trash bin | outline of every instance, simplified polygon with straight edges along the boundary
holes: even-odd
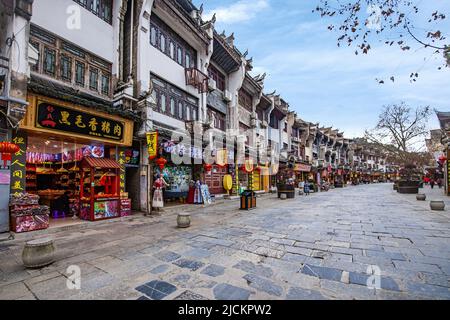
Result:
[[[240,209],[243,210],[248,210],[255,209],[256,207],[256,193],[250,190],[245,190],[247,191],[242,192],[241,197],[241,204]]]

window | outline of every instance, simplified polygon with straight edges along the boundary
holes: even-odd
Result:
[[[72,75],[72,61],[69,57],[65,55],[61,55],[60,58],[60,74],[62,79],[66,81],[71,81]]]
[[[75,68],[75,80],[76,84],[84,87],[85,83],[85,64],[78,61],[76,61]]]
[[[186,110],[185,115],[186,113],[186,119],[187,121],[191,121],[191,109],[189,105],[186,105]]]
[[[31,70],[37,72],[39,72],[40,56],[40,44],[38,42],[30,41],[30,44],[37,50],[38,54],[38,59],[37,63],[31,66]]]
[[[91,90],[93,90],[97,91],[98,89],[98,78],[99,74],[98,69],[92,68],[90,68],[90,78],[89,85]]]
[[[173,42],[171,41],[170,40],[169,48],[169,52],[171,59],[175,60],[175,46]]]
[[[183,52],[181,47],[178,47],[177,52],[177,62],[181,65],[183,65]]]
[[[178,117],[179,119],[183,119],[183,103],[180,101],[178,104]]]
[[[246,109],[251,112],[253,111],[253,101],[252,97],[248,92],[243,89],[242,88],[239,92],[239,104]]]
[[[160,109],[161,113],[166,113],[166,97],[163,93],[160,98]]]
[[[44,53],[44,64],[43,69],[44,67],[44,72],[50,75],[55,75],[55,71],[56,65],[55,67],[56,61],[56,51],[48,48],[45,48]]]
[[[166,51],[166,38],[163,33],[162,35],[161,33],[160,38],[160,49],[164,54]]]
[[[176,99],[172,98],[170,100],[170,114],[173,116],[175,116],[176,109],[176,105],[175,100]]]
[[[186,53],[185,60],[185,66],[186,68],[190,68],[190,63],[191,61],[189,53]]]
[[[217,89],[221,91],[225,91],[225,75],[218,70],[218,69],[211,65],[210,65],[208,69],[208,73],[209,77],[216,81]]]
[[[153,25],[151,28],[151,44],[156,47],[157,43],[157,30]]]
[[[36,26],[32,25],[30,28],[30,42],[36,49],[40,49],[39,62],[32,70],[52,77],[58,80],[70,83],[73,87],[86,88],[99,93],[99,89],[102,94],[109,95],[112,91],[111,82],[112,64],[87,52],[73,44],[70,43],[61,38],[57,38],[46,31]]]
[[[101,86],[101,90],[102,94],[107,95],[109,95],[110,81],[110,76],[103,74],[102,75]]]
[[[101,19],[110,24],[112,23],[112,0],[73,0],[97,16]]]

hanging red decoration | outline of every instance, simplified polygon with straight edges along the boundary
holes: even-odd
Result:
[[[168,161],[165,158],[161,157],[154,162],[158,165],[161,170],[163,170]]]
[[[211,172],[212,170],[212,165],[207,163],[205,163],[204,166],[205,171],[207,172]]]
[[[438,159],[439,162],[442,166],[445,162],[446,160],[447,162],[447,158],[446,156],[442,154]]]
[[[10,142],[1,142],[0,145],[0,153],[13,154],[14,154],[20,151],[20,147],[17,145]]]

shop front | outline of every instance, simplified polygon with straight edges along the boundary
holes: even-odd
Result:
[[[75,221],[79,219],[93,221],[124,216],[131,214],[131,202],[126,191],[126,165],[132,161],[136,162],[130,149],[133,145],[133,121],[120,117],[63,101],[39,95],[30,94],[28,98],[29,106],[26,114],[12,140],[20,147],[20,151],[13,155],[11,162],[11,193],[16,202],[11,210],[12,220],[16,222],[12,231],[21,232],[45,228],[46,221],[40,224],[35,217],[47,210],[50,224],[57,221]],[[26,206],[29,212],[28,218],[21,215],[19,205]]]

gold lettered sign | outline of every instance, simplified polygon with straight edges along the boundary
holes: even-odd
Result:
[[[151,132],[147,133],[147,142],[149,157],[152,160],[156,158],[158,154],[158,132]]]
[[[20,194],[26,192],[26,158],[27,140],[27,136],[25,132],[20,131],[13,134],[12,142],[17,145],[18,145],[20,149],[17,153],[12,155],[11,166],[11,183],[10,188],[11,194]]]
[[[119,148],[118,161],[120,165],[120,192],[122,193],[126,192],[125,191],[126,176],[125,178],[126,171],[125,167],[126,161],[126,149],[124,148]]]

